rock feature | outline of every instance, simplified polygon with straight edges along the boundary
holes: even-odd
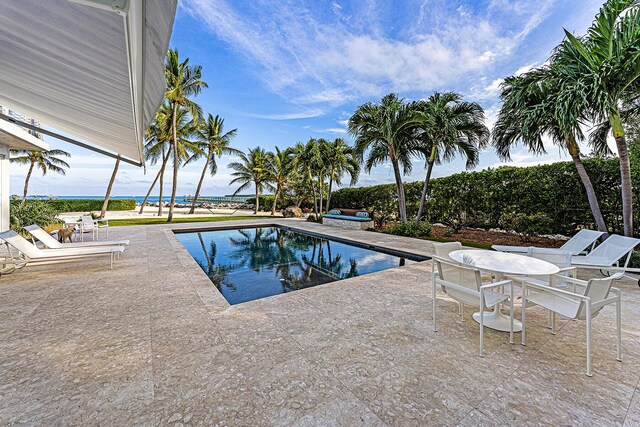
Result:
[[[291,206],[282,210],[282,214],[284,218],[299,218],[303,217],[303,213],[301,209],[299,207],[295,206]]]

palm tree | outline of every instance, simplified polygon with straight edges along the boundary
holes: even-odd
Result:
[[[235,177],[229,184],[241,183],[241,185],[234,193],[234,195],[254,185],[255,189],[255,199],[254,214],[257,214],[259,207],[259,196],[265,188],[271,189],[269,167],[271,160],[272,154],[259,147],[249,150],[248,154],[239,154],[240,162],[232,162],[227,166],[235,171],[231,175]]]
[[[566,38],[556,51],[553,60],[566,83],[560,95],[560,101],[569,106],[578,103],[583,111],[588,112],[592,121],[597,123],[606,122],[610,128],[616,143],[620,165],[623,210],[624,234],[630,237],[633,233],[631,167],[620,106],[631,99],[636,99],[640,89],[640,69],[637,65],[640,60],[640,9],[635,0],[609,0],[604,4],[585,37],[578,38],[565,30]]]
[[[154,120],[146,131],[145,158],[151,165],[155,165],[160,159],[162,161],[161,166],[152,183],[142,203],[139,214],[142,214],[148,198],[156,184],[159,180],[159,199],[158,216],[162,216],[163,204],[162,200],[163,196],[164,178],[164,174],[171,152],[167,147],[170,142],[172,134],[172,124],[171,115],[172,109],[166,99],[156,114]]]
[[[310,138],[307,143],[298,142],[292,149],[294,154],[294,160],[299,173],[306,179],[312,192],[314,203],[314,212],[317,216],[322,208],[318,206],[318,191],[314,179],[317,176],[321,161],[321,153],[316,139]]]
[[[333,184],[341,185],[341,181],[345,174],[350,175],[350,185],[354,185],[357,182],[360,170],[360,166],[354,149],[346,143],[346,141],[340,138],[337,138],[327,144],[325,148],[325,157],[328,167],[329,184],[328,188],[326,206],[326,211],[330,210],[330,202]]]
[[[66,176],[66,169],[70,167],[68,163],[58,157],[70,157],[69,153],[62,150],[55,149],[53,150],[34,151],[22,150],[12,150],[12,156],[9,162],[19,164],[28,164],[29,168],[25,180],[23,195],[21,202],[21,206],[25,204],[27,198],[29,182],[34,168],[40,169],[43,175],[50,171]]]
[[[100,218],[104,218],[106,213],[110,196],[114,182],[116,177],[120,162],[119,156],[116,160],[114,167],[107,189],[100,215]]]
[[[275,147],[275,152],[271,157],[269,165],[270,172],[269,173],[272,183],[275,188],[274,198],[271,211],[271,215],[274,216],[279,196],[283,194],[292,176],[295,165],[293,161],[293,152],[289,148],[281,151],[278,147]]]
[[[358,107],[350,119],[348,125],[349,131],[355,138],[355,150],[360,161],[364,158],[365,152],[369,151],[365,163],[365,171],[370,172],[372,168],[389,161],[393,169],[398,197],[398,206],[401,222],[406,224],[406,199],[402,179],[402,174],[410,174],[412,167],[411,158],[419,153],[415,140],[414,131],[420,120],[415,110],[395,94],[389,94],[382,98],[380,103],[367,103]]]
[[[588,201],[598,229],[603,232],[608,232],[593,185],[580,157],[580,148],[577,141],[584,140],[582,128],[584,118],[577,111],[569,114],[559,95],[562,91],[561,75],[556,72],[555,66],[551,64],[530,71],[522,75],[508,78],[503,83],[501,97],[503,104],[493,131],[492,143],[501,159],[510,160],[510,148],[519,143],[524,144],[532,153],[539,154],[546,153],[543,140],[544,135],[549,137],[554,144],[567,151],[571,157],[587,194]],[[609,150],[606,142],[598,144],[591,144],[594,152],[601,154],[607,154]]]
[[[195,125],[202,115],[201,107],[189,98],[198,95],[202,89],[209,86],[201,79],[202,70],[202,66],[190,66],[188,58],[180,63],[177,49],[168,49],[165,65],[165,73],[166,87],[165,96],[172,108],[172,131],[171,148],[174,161],[173,166],[173,173],[172,194],[167,222],[171,222],[173,218],[173,213],[177,188],[177,179],[180,162],[179,163],[180,156],[178,152],[178,133],[177,124],[178,108],[181,107],[188,111]]]
[[[452,92],[434,92],[427,100],[414,103],[421,121],[421,125],[418,131],[418,137],[426,158],[426,176],[423,186],[419,207],[415,220],[417,225],[421,218],[434,164],[452,160],[457,152],[466,158],[466,169],[474,168],[479,163],[479,149],[484,148],[488,142],[490,133],[484,122],[484,111],[480,105],[474,102],[466,102],[462,100],[462,95]]]
[[[206,155],[206,159],[190,210],[188,214],[193,214],[205,175],[208,169],[211,176],[215,175],[218,169],[215,157],[220,157],[224,154],[232,155],[241,154],[241,151],[229,146],[230,142],[237,135],[237,128],[224,133],[224,120],[216,115],[214,118],[210,113],[207,119],[200,125],[196,133],[198,140],[200,151],[195,153],[186,163],[199,159],[202,155]]]

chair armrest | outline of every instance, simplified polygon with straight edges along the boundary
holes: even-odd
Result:
[[[499,287],[507,285],[512,285],[513,281],[509,279],[505,280],[502,280],[497,282],[486,284],[481,286],[480,289],[489,289],[497,287]]]
[[[576,298],[580,299],[584,301],[589,301],[590,297],[580,294],[548,286],[528,282],[524,281],[523,284],[524,291],[527,288],[532,288],[547,292],[569,297]]]

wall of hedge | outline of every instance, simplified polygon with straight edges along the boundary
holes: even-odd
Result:
[[[259,196],[259,210],[261,211],[270,212],[272,208],[274,196],[265,195],[263,196]],[[290,196],[282,197],[284,196],[279,196],[278,202],[276,207],[277,211],[279,211],[287,207],[296,205],[297,198]],[[313,209],[313,203],[305,200],[301,202],[300,207],[301,209],[308,208]],[[255,204],[255,197],[246,199],[246,203],[251,205]]]
[[[568,234],[580,227],[596,228],[583,187],[572,162],[560,162],[551,164],[524,168],[516,167],[503,167],[475,172],[464,172],[441,178],[433,179],[427,205],[427,219],[431,222],[444,222],[461,214],[466,224],[473,227],[496,228],[500,226],[500,220],[505,213],[516,212],[531,214],[542,212],[551,219],[554,233]],[[612,232],[620,233],[622,228],[619,163],[617,159],[585,159],[584,164],[590,175],[608,226]],[[368,187],[339,189],[332,196],[332,208],[360,208],[384,210],[387,205],[397,209],[395,183]],[[405,183],[409,216],[415,216],[419,202],[422,182]],[[640,166],[636,163],[634,167],[634,203],[635,233],[640,235]]]
[[[50,200],[42,200],[40,201],[50,205],[57,213],[72,212],[81,212],[100,211],[104,202],[104,199],[54,199]],[[136,208],[135,200],[131,199],[110,199],[108,205],[107,210],[111,211],[128,210],[132,210]],[[11,203],[19,204],[21,200],[12,200]],[[34,200],[27,200],[27,204]]]

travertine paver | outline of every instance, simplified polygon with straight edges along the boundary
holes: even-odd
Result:
[[[26,269],[0,278],[0,424],[209,425],[461,425],[565,424],[570,425],[640,425],[640,288],[630,281],[618,282],[623,291],[623,363],[615,362],[614,310],[609,306],[594,321],[594,377],[584,377],[584,322],[561,321],[555,337],[545,328],[546,314],[538,308],[529,310],[528,346],[509,345],[507,334],[486,330],[486,357],[477,357],[478,327],[470,318],[469,308],[463,321],[457,317],[457,305],[438,292],[439,332],[431,332],[430,262],[420,263],[230,307],[175,237],[171,229],[226,227],[248,221],[111,228],[110,238],[129,238],[133,242],[112,271],[101,261]],[[430,242],[279,219],[278,223],[338,237],[429,255],[432,249]]]

